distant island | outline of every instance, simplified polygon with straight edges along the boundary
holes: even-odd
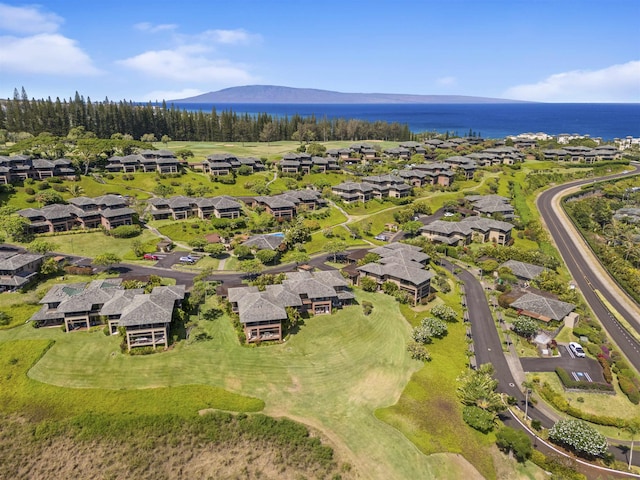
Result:
[[[267,85],[252,85],[248,86],[232,87],[187,98],[170,100],[168,102],[177,104],[182,103],[209,103],[262,104],[485,104],[508,103],[532,103],[516,100],[458,95],[426,95],[375,93],[348,93],[316,89],[290,87]]]

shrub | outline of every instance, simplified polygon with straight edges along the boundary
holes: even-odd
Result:
[[[601,456],[606,452],[608,447],[606,437],[582,420],[568,419],[570,420],[559,420],[549,431],[549,439],[570,449],[577,453],[590,457],[596,457]]]
[[[519,462],[523,462],[530,458],[533,450],[531,440],[525,432],[508,427],[503,427],[496,433],[496,443],[498,447],[505,452],[513,451],[514,456]]]
[[[542,453],[534,449],[529,460],[544,470],[550,472],[554,476],[551,478],[556,478],[566,480],[587,480],[586,476],[576,471],[574,465],[561,461],[561,459],[554,456],[547,457]]]
[[[364,291],[370,292],[374,292],[377,291],[378,287],[376,280],[367,276],[363,276],[360,281],[360,285]]]
[[[62,185],[53,185],[52,189],[58,192],[65,192],[68,190]]]
[[[618,382],[621,389],[632,403],[636,405],[640,403],[640,393],[638,389],[631,378],[624,376],[618,375]]]
[[[536,334],[538,330],[538,326],[537,321],[529,317],[520,315],[512,323],[513,327],[512,328],[515,333],[523,337],[527,338],[531,338]]]
[[[601,366],[603,371],[603,375],[607,383],[612,384],[613,382],[613,377],[610,365],[606,358],[601,354],[600,354],[596,357]]]
[[[33,188],[29,187],[28,187],[24,190],[27,195],[33,195],[35,194],[35,190]]]
[[[566,370],[560,367],[556,367],[555,371],[558,376],[565,387],[565,388],[569,388],[587,390],[612,391],[614,390],[612,384],[606,384],[598,382],[578,381],[574,380],[569,374]]]
[[[36,200],[35,196],[29,196],[25,198],[25,202],[28,203],[35,203]]]
[[[484,433],[490,432],[494,427],[494,415],[490,412],[484,410],[476,406],[465,406],[463,409],[463,419],[468,425],[477,430]]]
[[[457,321],[457,315],[455,311],[450,307],[444,304],[440,304],[433,307],[430,312],[433,316],[438,318],[447,322],[453,322]]]
[[[107,233],[112,236],[116,238],[131,238],[140,235],[142,230],[139,225],[122,225],[111,230]]]
[[[413,342],[409,342],[407,346],[407,350],[410,354],[412,359],[423,361],[430,361],[431,359],[430,355],[424,345],[414,341]]]
[[[71,265],[64,267],[64,271],[69,274],[74,275],[92,275],[93,271],[93,267],[83,267]]]
[[[372,303],[367,301],[363,301],[362,303],[363,313],[366,317],[367,316],[371,314],[373,309],[373,305]]]
[[[599,345],[592,343],[588,342],[585,346],[586,349],[589,354],[595,357],[596,357],[601,354],[601,349]]]

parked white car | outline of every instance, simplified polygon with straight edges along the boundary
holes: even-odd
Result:
[[[192,257],[190,255],[186,256],[180,257],[180,262],[187,263],[195,263],[196,259],[197,258]]]
[[[571,350],[576,357],[584,358],[586,355],[582,347],[579,343],[575,342],[570,342],[569,345],[570,350]]]

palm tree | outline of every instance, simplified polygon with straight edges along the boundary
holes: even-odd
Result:
[[[525,422],[528,418],[528,412],[529,398],[535,385],[534,382],[525,380],[526,381],[523,381],[521,385],[522,387],[525,391]]]
[[[75,184],[73,184],[68,187],[67,186],[67,191],[74,197],[76,197],[81,196],[84,192],[83,188],[79,185]]]
[[[634,445],[635,436],[640,432],[640,418],[635,418],[628,421],[624,427],[627,432],[631,434],[631,446],[629,452],[629,460],[628,469],[631,470],[632,460]]]

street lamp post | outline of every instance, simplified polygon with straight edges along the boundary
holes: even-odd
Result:
[[[528,419],[528,405],[529,401],[528,400],[531,393],[531,390],[528,388],[526,388],[525,395],[525,421],[529,420]]]

